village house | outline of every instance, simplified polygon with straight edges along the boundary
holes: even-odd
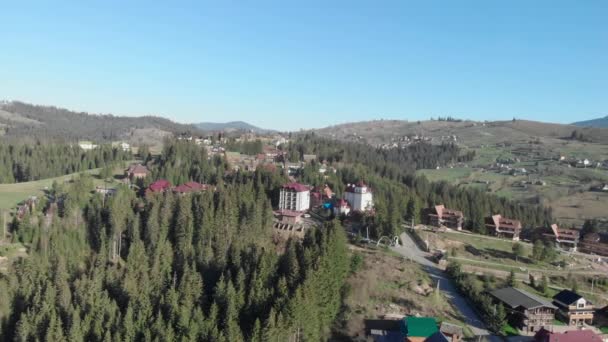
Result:
[[[173,188],[174,193],[183,194],[205,191],[210,187],[206,184],[202,184],[197,182],[191,181],[177,186]]]
[[[594,315],[594,305],[579,294],[570,290],[563,290],[553,297],[553,302],[558,308],[557,316],[572,326],[583,326],[586,324],[590,325],[593,323]]]
[[[117,189],[112,187],[110,188],[104,187],[106,186],[96,186],[95,191],[97,193],[99,193],[105,196],[112,196],[116,193]]]
[[[451,323],[445,322],[442,322],[439,329],[442,334],[447,338],[449,342],[461,342],[464,335],[462,327]]]
[[[556,243],[562,247],[566,247],[572,249],[570,250],[576,251],[579,242],[580,232],[574,229],[567,229],[559,228],[557,224],[551,224],[551,234],[548,234],[554,238]]]
[[[136,179],[142,179],[146,177],[150,174],[150,172],[146,166],[139,164],[131,164],[127,170],[125,170],[125,175],[128,179],[132,181]]]
[[[495,290],[490,293],[497,303],[502,303],[507,311],[508,315],[507,319],[511,325],[525,332],[536,332],[542,328],[552,326],[557,307],[545,299],[529,293],[520,289],[512,287],[507,287],[501,289]]]
[[[310,189],[308,186],[294,182],[283,185],[280,191],[279,206],[279,210],[288,210],[292,211],[301,212],[308,210],[310,206]]]
[[[534,342],[600,342],[605,341],[591,330],[574,330],[562,332],[553,332],[549,330],[543,328],[535,334],[534,338]]]
[[[490,217],[486,218],[486,228],[496,236],[510,239],[514,241],[519,241],[519,236],[522,229],[522,223],[518,220],[505,218],[498,214]]]
[[[336,203],[333,209],[334,211],[334,215],[336,216],[347,215],[350,213],[351,209],[347,201],[343,199],[339,199]]]
[[[446,227],[458,230],[461,230],[464,220],[464,216],[462,212],[456,210],[445,208],[444,204],[441,204],[425,210],[426,215],[428,224],[432,226],[439,227]]]
[[[403,319],[402,331],[406,342],[423,342],[428,341],[434,335],[440,332],[437,325],[436,319],[432,317],[419,317],[411,316]]]
[[[404,339],[401,327],[402,323],[401,319],[367,319],[364,321],[365,327],[365,331],[367,336],[371,337],[374,342],[403,342]]]
[[[172,187],[171,183],[167,180],[163,179],[159,179],[151,184],[149,186],[146,190],[146,195],[152,194],[155,193],[162,193],[168,190]]]
[[[365,319],[365,327],[366,335],[370,337],[376,342],[438,342],[460,342],[462,339],[463,331],[462,327],[452,324],[444,322],[439,326],[436,319],[432,317],[422,317],[410,316],[401,318],[392,316],[399,316],[397,315],[387,315],[382,319]]]
[[[360,181],[356,184],[347,184],[347,186],[344,194],[344,198],[348,203],[353,211],[357,211],[361,212],[370,211],[373,209],[373,199],[372,190],[362,181]]]
[[[98,146],[94,144],[90,141],[79,141],[78,144],[80,148],[86,151],[94,149]]]

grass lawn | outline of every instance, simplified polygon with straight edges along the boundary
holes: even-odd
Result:
[[[558,326],[565,326],[567,325],[563,322],[557,319],[554,319],[553,321],[553,325]]]
[[[8,184],[0,184],[0,209],[12,209],[19,203],[31,196],[41,196],[45,187],[51,187],[54,181],[61,183],[76,177],[80,172],[67,175],[28,182]],[[101,169],[101,168],[83,171],[84,173],[88,173],[92,175],[98,175]],[[116,175],[123,175],[124,167],[118,167],[114,170]],[[95,185],[103,185],[103,180],[95,178],[94,181]],[[130,163],[129,161],[124,164]]]
[[[1,245],[0,248],[0,257],[5,257],[10,259],[11,258],[18,254],[20,249],[24,247],[21,243],[8,243],[10,244]]]
[[[505,324],[502,328],[502,330],[501,331],[503,335],[508,336],[520,336],[519,331],[510,325],[509,324]]]
[[[475,246],[478,249],[493,249],[507,252],[512,254],[512,247],[514,243],[513,241],[489,238],[480,236],[479,235],[458,233],[450,232],[441,233],[446,236],[447,239],[451,240],[458,241]],[[525,255],[531,253],[532,248],[528,245],[520,242],[523,246]]]
[[[603,326],[599,328],[602,333],[604,334],[608,334],[608,326]]]
[[[439,170],[431,169],[419,170],[418,173],[426,176],[429,181],[446,181],[450,183],[456,183],[461,180],[469,177],[472,173],[474,169],[468,168],[444,168]]]

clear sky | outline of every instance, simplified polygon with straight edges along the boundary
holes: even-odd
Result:
[[[0,8],[0,97],[79,110],[127,115],[157,114],[182,122],[243,120],[267,128],[291,130],[322,126],[343,122],[386,118],[415,120],[447,115],[478,120],[510,119],[514,117],[553,122],[568,122],[608,115],[608,0],[537,1],[404,1],[259,1],[76,1],[5,1]]]

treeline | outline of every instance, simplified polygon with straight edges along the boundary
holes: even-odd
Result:
[[[341,304],[341,290],[349,268],[344,231],[336,221],[327,223],[325,228],[310,230],[302,242],[289,241],[280,255],[272,243],[271,208],[262,174],[221,185],[217,191],[184,196],[167,193],[145,199],[137,198],[129,188],[121,187],[116,195],[105,200],[97,193],[91,199],[82,188],[89,181],[86,175],[70,184],[53,187],[54,197],[63,199],[54,213],[50,227],[45,228],[45,220],[41,214],[28,217],[12,226],[13,237],[31,248],[29,256],[18,261],[13,272],[0,275],[0,340],[105,341],[163,341],[186,340],[215,341],[282,341],[293,340],[316,341],[325,339]]]
[[[258,139],[254,140],[246,141],[238,141],[234,138],[230,138],[226,144],[226,150],[229,151],[239,152],[243,154],[250,155],[254,155],[259,154],[263,152],[263,145],[262,141]]]
[[[109,145],[101,145],[94,149],[86,151],[81,149],[78,145],[62,144],[45,144],[38,142],[34,144],[14,144],[6,143],[0,144],[0,183],[7,183],[24,182],[59,176],[91,169],[103,167],[113,163],[132,159],[131,153],[118,148],[114,148]]]
[[[423,143],[410,145],[400,149],[378,149],[366,144],[349,142],[349,143],[318,137],[314,133],[301,136],[287,146],[288,159],[293,162],[302,160],[304,154],[316,154],[318,160],[330,163],[356,163],[368,166],[381,176],[394,179],[400,176],[412,174],[416,169],[427,169],[434,168],[451,163],[471,161],[475,155],[472,151],[462,154],[460,149],[454,144],[450,143],[435,145]]]
[[[189,141],[183,140],[168,139],[164,141],[164,146],[161,154],[155,157],[150,157],[152,175],[151,179],[157,179],[161,178],[166,179],[175,184],[180,184],[189,181],[195,181],[205,183],[217,184],[222,182],[226,171],[228,167],[224,158],[217,156],[210,159],[205,148]]]

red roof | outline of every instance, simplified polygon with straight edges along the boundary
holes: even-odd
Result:
[[[563,332],[564,333],[551,332],[545,329],[541,329],[535,336],[535,341],[542,342],[597,342],[601,342],[602,340],[599,336],[592,331],[588,330],[574,330]]]
[[[296,182],[293,182],[283,185],[283,189],[293,190],[297,192],[303,192],[308,191],[310,190],[308,186]]]
[[[208,186],[209,185],[199,183],[197,182],[191,181],[186,183],[185,183],[174,188],[175,193],[176,192],[183,193],[201,191],[207,190]]]
[[[503,217],[499,214],[497,215],[493,215],[491,218],[495,227],[500,228],[514,229],[518,230],[522,228],[522,224],[519,220],[511,219]]]
[[[160,179],[150,184],[149,189],[150,190],[154,192],[161,192],[166,190],[170,188],[171,187],[171,183],[167,180],[164,179]]]

